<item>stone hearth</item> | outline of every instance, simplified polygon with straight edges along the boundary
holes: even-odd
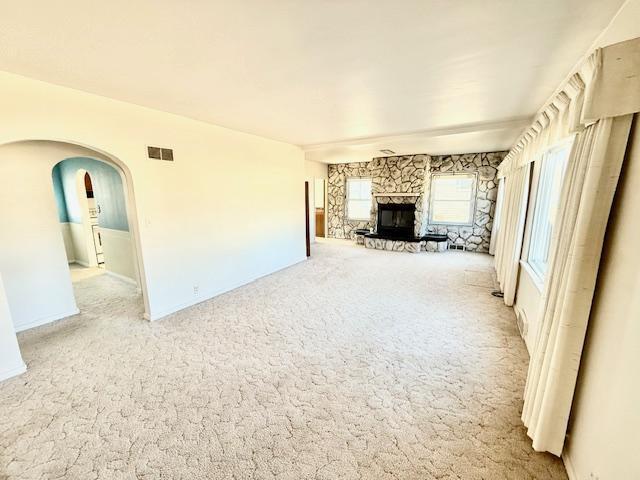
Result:
[[[448,245],[446,241],[437,242],[430,240],[409,241],[405,240],[395,240],[380,238],[375,238],[364,236],[363,238],[365,247],[372,249],[401,252],[415,253],[426,252],[442,252],[446,251]]]

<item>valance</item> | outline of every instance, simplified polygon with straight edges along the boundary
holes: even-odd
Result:
[[[597,73],[587,88],[585,95],[583,122],[592,122],[605,117],[616,117],[640,111],[640,38],[638,38],[609,46],[598,51],[598,56],[593,60],[597,62],[595,69]]]
[[[640,37],[599,49],[589,56],[554,97],[539,113],[530,127],[519,137],[514,146],[499,167],[498,178],[503,178],[525,165],[535,161],[542,151],[556,142],[603,118],[620,116],[640,111]]]

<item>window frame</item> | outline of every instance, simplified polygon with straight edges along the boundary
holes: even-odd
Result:
[[[567,150],[568,152],[564,160],[564,168],[562,174],[562,180],[559,187],[558,196],[561,195],[564,178],[566,174],[573,147],[575,136],[572,135],[553,144],[541,152],[534,161],[536,163],[540,162],[534,191],[531,199],[532,203],[531,208],[528,214],[527,223],[531,222],[526,241],[526,254],[523,259],[523,263],[532,278],[536,284],[541,290],[545,282],[547,273],[548,261],[544,264],[544,269],[541,269],[539,263],[533,261],[532,256],[539,240],[537,236],[541,233],[539,215],[540,209],[541,189],[545,188],[545,168],[548,156],[560,150]],[[551,245],[551,241],[553,237],[553,229],[551,229],[547,249],[547,261]],[[548,198],[547,203],[553,203]]]
[[[372,177],[357,177],[347,177],[345,181],[345,217],[347,221],[364,221],[371,222],[371,211],[373,204],[373,181]],[[350,216],[349,207],[350,200],[360,201],[364,201],[366,199],[357,198],[359,199],[350,199],[349,194],[349,182],[354,180],[368,180],[371,186],[369,194],[369,216],[366,218],[358,218]]]
[[[478,172],[436,172],[438,173],[431,173],[429,199],[429,215],[428,220],[430,225],[453,226],[473,226],[475,222],[475,217],[477,198]],[[469,222],[447,222],[437,221],[433,219],[434,211],[434,202],[439,201],[434,198],[434,184],[438,177],[454,177],[456,176],[461,176],[470,177],[472,180],[472,188],[471,197],[469,201]]]

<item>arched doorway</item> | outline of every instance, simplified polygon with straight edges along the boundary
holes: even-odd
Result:
[[[146,318],[149,310],[146,281],[143,262],[140,253],[140,241],[131,174],[125,164],[115,157],[99,150],[67,142],[40,140],[27,140],[0,145],[0,204],[0,221],[5,226],[0,233],[0,243],[7,247],[0,254],[0,264],[15,330],[23,330],[47,323],[77,313],[70,277],[65,245],[60,229],[59,213],[56,209],[60,200],[52,187],[52,172],[55,166],[66,159],[83,158],[112,169],[122,184],[122,214],[129,228],[132,262],[132,276],[140,288]],[[82,173],[78,182],[82,185],[83,197],[87,198],[86,174]],[[99,190],[90,172],[88,168],[92,194]],[[24,178],[21,188],[15,185],[15,178]]]
[[[135,265],[134,250],[129,224],[126,213],[126,205],[122,180],[117,170],[109,164],[89,157],[66,158],[54,166],[52,172],[52,178],[61,230],[68,262],[71,268],[71,276],[74,282],[105,273],[131,284],[139,286],[139,279]]]

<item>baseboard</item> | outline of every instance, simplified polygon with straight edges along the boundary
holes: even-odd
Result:
[[[567,474],[569,480],[578,480],[578,476],[577,475],[573,464],[570,458],[570,456],[567,450],[564,450],[561,457],[565,466],[565,467]]]
[[[513,307],[516,318],[517,328],[520,335],[526,346],[529,356],[531,356],[531,352],[527,340],[528,324],[528,320],[526,315],[523,309],[522,309],[515,303]]]
[[[26,373],[27,368],[23,361],[21,364],[13,368],[6,370],[0,371],[0,382],[21,374]]]
[[[18,325],[15,330],[16,332],[20,332],[40,326],[80,313],[77,307],[70,311],[57,314],[41,318],[22,325]]]
[[[113,277],[133,285],[138,286],[137,282],[134,280],[130,278],[125,276],[106,269],[105,268],[105,273]]]
[[[86,262],[79,260],[73,260],[75,261],[71,263],[76,263],[82,266],[87,268],[91,268],[91,266]]]
[[[220,290],[204,293],[194,297],[192,301],[187,302],[173,306],[152,314],[145,312],[143,318],[150,321],[155,321],[189,307],[193,306],[244,286],[262,278],[276,273],[294,266],[307,260],[309,258],[305,257],[285,266],[264,274],[253,277],[250,279]]]

